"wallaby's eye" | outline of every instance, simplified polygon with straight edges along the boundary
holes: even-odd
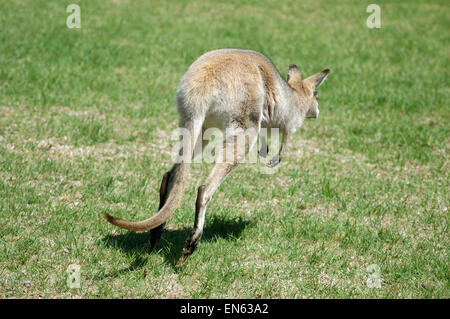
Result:
[[[316,91],[314,91],[314,96],[318,101],[319,97],[318,92]]]

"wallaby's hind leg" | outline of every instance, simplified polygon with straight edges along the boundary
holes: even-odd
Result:
[[[169,187],[169,183],[172,177],[174,177],[176,173],[175,174],[174,170],[176,166],[175,164],[171,169],[171,170],[165,173],[162,180],[160,190],[160,201],[158,211],[164,206],[169,196],[170,191]],[[150,237],[150,252],[156,247],[161,237],[163,230],[165,226],[165,222],[159,226],[151,230]],[[202,135],[200,135],[194,131],[194,136],[197,136],[195,143],[191,143],[190,148],[194,147],[199,141],[201,146],[201,141]],[[199,122],[198,125],[196,131],[199,131],[201,127]],[[190,158],[193,159],[193,156]]]
[[[183,251],[183,254],[177,264],[181,265],[195,250],[202,236],[206,210],[207,205],[215,192],[220,185],[227,176],[240,162],[248,154],[257,139],[256,129],[254,134],[248,134],[249,140],[245,141],[245,145],[235,147],[236,139],[237,135],[230,136],[224,144],[224,151],[232,150],[233,154],[231,159],[227,158],[228,161],[221,163],[217,163],[212,170],[204,185],[199,187],[196,203],[196,211],[194,227],[187,241],[187,244]]]
[[[161,184],[160,189],[160,201],[158,211],[163,207],[166,201],[168,196],[167,191],[168,182],[170,177],[170,171],[169,171],[164,174]],[[159,226],[151,230],[150,237],[150,252],[155,248],[159,241],[162,234],[163,228],[164,230],[165,223],[164,223]]]
[[[201,205],[204,198],[205,185],[201,185],[198,189],[195,211],[195,218],[194,227],[187,241],[187,244],[183,251],[183,255],[180,259],[178,263],[181,264],[186,260],[189,255],[191,255],[196,248],[201,237],[203,232],[204,219],[205,215],[205,209],[201,208],[206,208],[205,205]]]

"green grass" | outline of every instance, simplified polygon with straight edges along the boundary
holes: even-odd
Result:
[[[66,28],[66,3],[59,1],[1,1],[0,11],[0,297],[52,298],[56,297],[223,298],[227,297],[400,298],[449,298],[449,117],[449,6],[447,1],[377,1],[382,11],[382,29],[368,29],[366,8],[372,1],[197,1],[80,1],[82,22],[81,29]],[[204,236],[198,248],[182,268],[173,266],[193,225],[196,188],[204,182],[211,165],[195,164],[183,203],[169,222],[156,253],[148,254],[149,233],[136,234],[114,228],[101,219],[101,211],[132,219],[143,219],[157,210],[159,182],[164,172],[170,167],[173,142],[169,138],[178,120],[174,96],[180,78],[192,61],[204,52],[221,47],[251,48],[267,54],[281,71],[294,62],[308,75],[329,67],[331,74],[320,90],[320,119],[306,122],[295,138],[277,174],[262,175],[260,165],[244,165],[235,170],[220,188],[208,207]],[[66,284],[68,265],[81,265],[81,289],[69,289]],[[367,287],[368,265],[378,264],[382,281],[380,289]]]

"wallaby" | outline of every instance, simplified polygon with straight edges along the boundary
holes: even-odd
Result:
[[[220,49],[205,53],[192,63],[182,78],[177,91],[177,104],[180,117],[179,127],[190,131],[190,142],[180,147],[178,158],[171,170],[165,173],[161,183],[159,211],[144,221],[128,221],[105,214],[107,221],[119,227],[138,232],[151,230],[150,250],[157,246],[165,223],[181,202],[189,174],[191,161],[196,143],[202,140],[201,134],[209,127],[217,127],[225,132],[223,143],[223,150],[232,152],[233,156],[215,164],[204,185],[200,186],[197,193],[195,223],[179,262],[180,265],[189,257],[196,248],[203,232],[206,207],[216,190],[231,171],[242,161],[252,148],[262,127],[278,128],[282,134],[281,146],[277,154],[270,162],[271,167],[277,165],[283,157],[289,139],[302,124],[305,118],[317,118],[319,114],[317,89],[327,77],[330,70],[326,69],[302,80],[300,69],[295,65],[290,65],[287,70],[286,80],[284,80],[270,59],[257,51],[238,49]],[[251,132],[246,138],[245,147],[235,147],[235,141],[244,132]],[[267,145],[264,140],[260,154],[267,154]]]

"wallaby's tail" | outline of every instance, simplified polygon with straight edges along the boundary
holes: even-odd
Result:
[[[157,227],[165,222],[169,218],[170,218],[176,209],[180,204],[184,194],[185,186],[189,177],[190,171],[190,165],[194,149],[195,143],[202,127],[203,121],[199,121],[196,123],[191,123],[189,131],[190,133],[189,141],[185,141],[184,135],[181,145],[180,150],[178,155],[178,159],[171,169],[168,184],[168,189],[169,195],[164,205],[156,214],[145,220],[133,222],[114,217],[106,213],[103,214],[106,220],[112,224],[122,228],[138,232],[147,231]],[[188,153],[185,151],[189,149]]]
[[[165,204],[156,214],[145,220],[139,221],[129,221],[112,216],[106,213],[103,214],[106,220],[112,224],[125,229],[140,232],[147,231],[157,227],[166,221],[174,212],[179,205],[182,199],[186,183],[189,176],[190,167],[190,163],[176,163],[173,167],[170,173],[169,181],[169,185],[170,192]]]

